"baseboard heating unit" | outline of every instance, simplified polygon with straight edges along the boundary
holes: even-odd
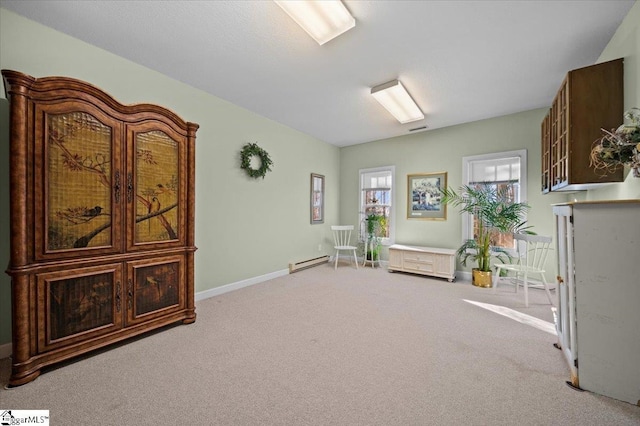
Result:
[[[330,260],[328,255],[324,255],[319,257],[298,262],[294,263],[289,263],[289,273],[297,272],[297,271],[319,265],[319,264],[326,263]]]

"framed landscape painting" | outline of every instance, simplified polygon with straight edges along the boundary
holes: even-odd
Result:
[[[442,220],[446,220],[446,204],[441,203],[441,189],[446,188],[447,184],[447,172],[438,172],[440,173],[416,174],[408,175],[408,187],[407,196],[408,200],[407,207],[407,219],[413,219]]]

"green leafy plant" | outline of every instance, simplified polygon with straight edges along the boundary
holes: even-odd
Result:
[[[386,224],[386,219],[384,216],[375,214],[369,214],[365,219],[367,236],[365,248],[365,255],[367,260],[379,260],[379,251],[380,235]]]
[[[477,219],[477,227],[474,233],[474,238],[465,241],[457,251],[457,256],[463,266],[470,260],[477,263],[478,270],[485,272],[491,272],[491,260],[492,256],[503,262],[512,259],[507,250],[494,245],[493,240],[498,234],[503,233],[531,232],[526,230],[530,227],[525,226],[524,216],[530,207],[527,203],[511,202],[508,188],[503,187],[497,188],[494,184],[484,183],[472,186],[468,185],[461,186],[458,192],[450,188],[442,189],[442,203],[447,203],[460,208],[460,213],[469,213]]]

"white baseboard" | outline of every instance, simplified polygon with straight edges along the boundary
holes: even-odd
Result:
[[[12,355],[12,343],[7,343],[5,344],[0,345],[0,359],[6,358]]]
[[[456,271],[456,279],[458,279],[466,281],[471,281],[472,279],[472,273],[468,271]]]
[[[229,284],[203,291],[199,292],[195,294],[195,302],[202,300],[236,290],[253,285],[289,274],[288,268],[278,271]]]

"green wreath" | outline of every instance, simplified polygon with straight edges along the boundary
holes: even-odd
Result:
[[[267,172],[271,170],[271,166],[273,162],[270,158],[268,153],[257,145],[256,143],[247,143],[243,148],[241,152],[241,168],[245,170],[249,176],[255,179],[260,177],[264,178]],[[251,160],[253,156],[259,157],[261,163],[259,168],[257,169],[251,167]]]

